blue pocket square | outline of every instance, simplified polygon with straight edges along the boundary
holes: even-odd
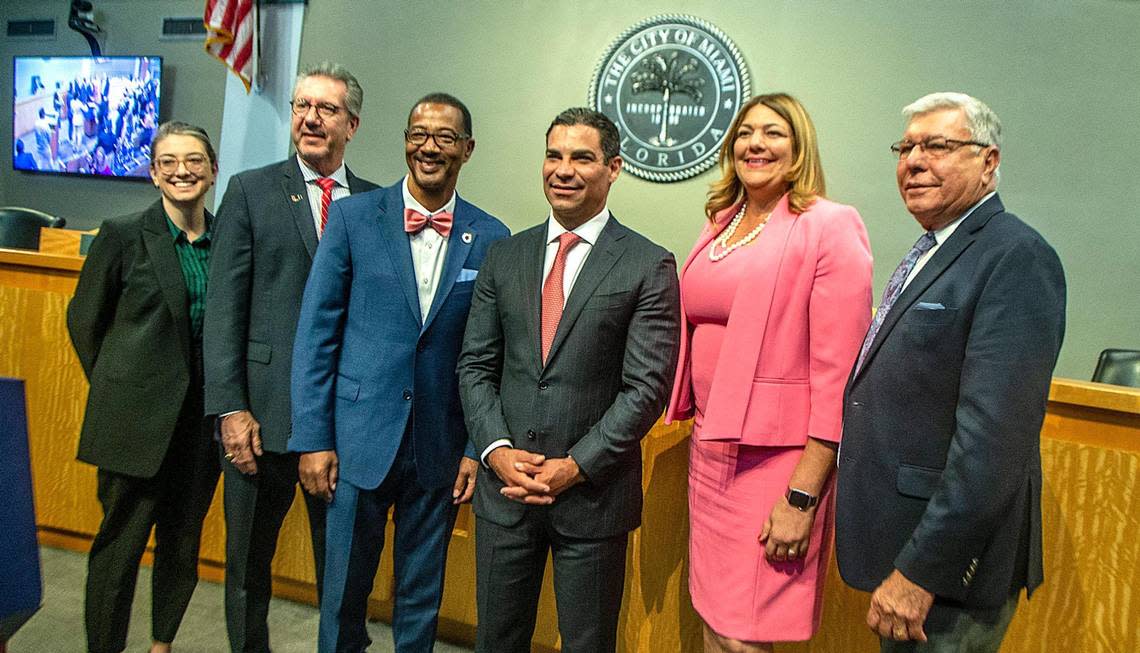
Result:
[[[474,269],[462,269],[459,274],[456,280],[457,284],[458,283],[473,281],[477,278],[478,270]]]
[[[917,302],[914,307],[915,310],[935,311],[940,310],[945,310],[945,306],[941,303],[935,302]]]

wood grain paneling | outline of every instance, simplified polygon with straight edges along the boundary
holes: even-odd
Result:
[[[1029,602],[1023,600],[1001,651],[1008,653],[1081,652],[1128,652],[1140,650],[1140,492],[1140,390],[1055,378],[1042,435],[1046,581]],[[44,542],[83,549],[95,531],[100,517],[93,468],[73,460],[87,387],[65,331],[65,311],[82,259],[0,251],[0,374],[26,379],[37,517]],[[644,441],[644,525],[630,535],[625,598],[620,625],[621,652],[700,651],[700,624],[688,601],[686,564],[688,529],[686,486],[689,424],[657,425]],[[823,624],[812,642],[781,645],[779,651],[812,652],[874,651],[878,646],[864,625],[868,595],[844,587],[833,564],[826,587]],[[472,643],[475,623],[474,520],[469,507],[462,508],[451,545],[440,623],[441,637]],[[315,601],[313,568],[304,509],[294,509],[286,519],[274,568],[276,593],[296,600]],[[217,580],[223,575],[224,528],[218,491],[203,531],[202,578]],[[535,651],[557,651],[559,642],[549,566],[535,634]],[[375,616],[391,618],[392,564],[389,551],[384,553],[369,606]]]

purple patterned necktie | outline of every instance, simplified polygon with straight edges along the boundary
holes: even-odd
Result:
[[[856,375],[861,368],[868,351],[878,332],[886,316],[901,293],[907,278],[921,256],[935,246],[937,242],[932,232],[926,232],[918,240],[900,263],[891,276],[884,290],[880,304],[863,342],[855,370]]]

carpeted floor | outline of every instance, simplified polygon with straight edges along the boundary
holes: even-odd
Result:
[[[9,642],[8,653],[82,653],[85,649],[83,621],[83,595],[86,571],[86,555],[50,548],[40,548],[45,586],[43,606]],[[221,585],[203,581],[199,583],[174,644],[175,653],[224,653],[228,651],[223,610],[223,589]],[[275,599],[270,609],[270,631],[274,653],[312,653],[315,649],[319,614],[313,606]],[[149,621],[150,603],[150,567],[140,568],[127,649],[128,653],[145,653],[150,643]],[[393,651],[390,630],[384,623],[369,623],[368,627],[373,643],[369,651],[380,653]],[[461,653],[471,650],[440,642],[434,650],[438,653]]]

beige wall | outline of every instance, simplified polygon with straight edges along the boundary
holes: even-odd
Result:
[[[348,154],[354,169],[384,184],[405,173],[400,133],[410,104],[426,91],[445,90],[457,94],[473,111],[477,148],[460,181],[460,193],[519,230],[546,217],[539,175],[545,127],[560,109],[585,103],[593,68],[613,38],[637,21],[659,13],[688,13],[711,21],[737,42],[751,70],[754,92],[787,91],[803,100],[817,124],[831,198],[857,206],[868,226],[875,255],[876,294],[920,231],[899,201],[888,146],[902,134],[901,106],[934,90],[962,90],[986,100],[1006,122],[1002,192],[1006,205],[1040,230],[1058,250],[1069,274],[1069,334],[1058,369],[1060,375],[1088,378],[1098,351],[1105,346],[1140,348],[1140,266],[1136,253],[1140,235],[1140,193],[1135,164],[1140,126],[1140,3],[1115,0],[1072,2],[884,2],[713,0],[617,2],[598,0],[568,2],[420,0],[416,2],[312,2],[306,21],[300,61],[336,58],[350,67],[365,86],[364,122]],[[684,257],[700,228],[704,194],[713,172],[686,182],[662,185],[623,175],[612,192],[611,206],[618,217]]]
[[[103,55],[158,55],[164,58],[162,89],[162,120],[178,119],[203,126],[217,143],[221,125],[225,76],[224,67],[205,53],[202,40],[159,40],[162,17],[203,16],[205,0],[95,0],[97,20],[106,33],[101,42]],[[28,206],[65,217],[69,227],[94,228],[104,219],[144,208],[156,199],[156,191],[149,181],[95,179],[15,172],[9,160],[0,161],[0,205]],[[6,143],[0,150],[6,158],[12,150],[13,126],[8,116],[12,103],[12,57],[33,55],[90,55],[90,50],[85,38],[67,27],[69,0],[2,0],[0,12],[4,25],[11,19],[56,19],[56,36],[50,39],[11,38],[0,34],[0,116],[0,135]]]
[[[919,231],[897,197],[887,145],[902,133],[901,106],[927,91],[966,90],[988,102],[1004,119],[1006,132],[1001,193],[1008,207],[1038,228],[1059,250],[1069,281],[1069,330],[1057,374],[1086,379],[1102,346],[1140,348],[1140,256],[1140,183],[1135,172],[1140,127],[1140,2],[1126,0],[970,2],[697,0],[645,2],[576,1],[316,0],[307,9],[300,61],[339,59],[358,75],[366,91],[362,126],[348,153],[355,171],[383,184],[403,175],[401,132],[410,103],[426,92],[445,89],[463,98],[473,110],[477,149],[461,180],[460,192],[517,230],[543,219],[546,209],[538,182],[543,133],[551,117],[564,107],[585,103],[593,67],[613,38],[640,19],[664,12],[688,13],[711,21],[738,43],[750,68],[755,92],[783,90],[801,97],[818,125],[831,198],[857,206],[868,225],[876,258],[876,294]],[[97,0],[107,35],[104,50],[109,54],[152,53],[165,56],[164,115],[200,123],[218,137],[225,73],[194,41],[158,41],[159,17],[199,15],[203,0]],[[4,161],[0,165],[0,204],[23,204],[64,215],[77,227],[144,206],[154,197],[149,184],[18,174]],[[660,186],[625,174],[614,188],[611,205],[618,217],[684,257],[700,226],[704,192],[713,172],[685,182]],[[66,28],[66,0],[4,0],[3,18],[55,17],[59,22],[55,41],[0,38],[0,107],[11,106],[11,56],[18,54],[84,54],[87,43]],[[0,119],[0,134],[11,140],[11,123]]]

